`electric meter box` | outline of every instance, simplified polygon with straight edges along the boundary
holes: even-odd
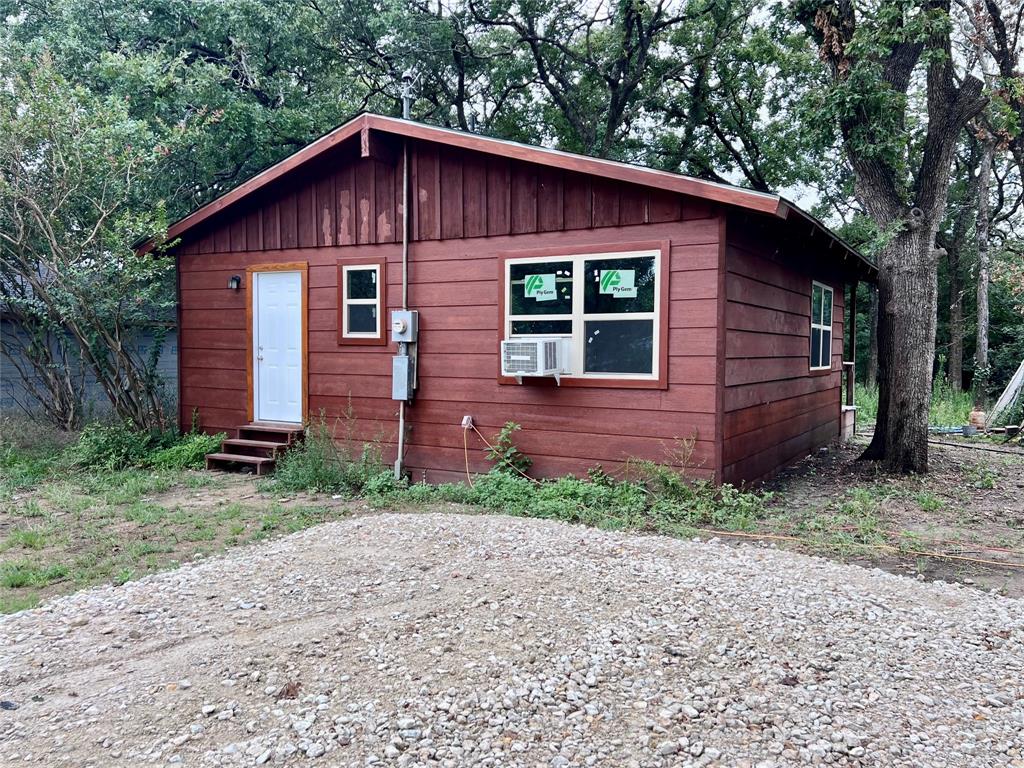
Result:
[[[395,310],[391,312],[391,341],[399,343],[416,343],[418,334],[418,311],[414,310]]]

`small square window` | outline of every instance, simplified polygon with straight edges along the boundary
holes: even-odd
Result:
[[[338,277],[338,344],[386,344],[386,330],[384,323],[386,285],[385,274],[385,263],[383,259],[370,262],[339,262]]]

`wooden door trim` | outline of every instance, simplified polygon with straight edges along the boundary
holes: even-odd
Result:
[[[253,361],[254,339],[254,325],[253,321],[254,297],[253,286],[255,273],[266,272],[299,272],[301,277],[300,296],[301,303],[300,316],[302,324],[301,345],[302,366],[300,419],[301,423],[307,422],[308,410],[308,314],[309,310],[308,293],[308,262],[304,261],[256,264],[246,266],[246,313],[247,347],[246,379],[247,391],[247,418],[250,423],[254,421],[255,406],[254,399],[254,366]]]

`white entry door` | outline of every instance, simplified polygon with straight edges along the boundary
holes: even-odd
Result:
[[[253,382],[254,416],[256,420],[302,423],[302,342],[305,330],[303,326],[302,272],[270,272],[257,272],[253,274]]]

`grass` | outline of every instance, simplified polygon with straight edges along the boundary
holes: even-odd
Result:
[[[930,407],[929,424],[937,426],[961,426],[968,423],[970,413],[973,409],[973,401],[971,392],[953,390],[943,379],[934,383]],[[878,388],[859,385],[854,389],[855,403],[858,409],[858,417],[861,423],[866,424],[874,423],[877,419],[878,403]]]
[[[340,452],[334,446],[334,433],[316,427],[301,447],[288,453],[274,476],[255,485],[260,494],[238,499],[234,487],[255,488],[249,480],[165,467],[108,467],[103,463],[68,472],[60,449],[35,450],[30,447],[7,447],[3,465],[15,468],[16,481],[1,476],[11,500],[0,513],[0,613],[34,607],[42,598],[99,583],[117,584],[224,549],[301,530],[346,515],[346,503],[308,502],[299,495],[307,491],[362,498],[375,507],[416,509],[450,503],[512,515],[559,520],[613,530],[641,530],[686,537],[715,531],[793,536],[806,548],[839,557],[875,557],[885,546],[909,553],[921,548],[918,533],[900,533],[885,510],[891,502],[912,504],[918,515],[934,515],[962,506],[960,497],[945,490],[940,495],[923,483],[893,483],[880,479],[820,498],[813,495],[803,509],[774,501],[771,494],[750,492],[688,478],[686,440],[674,453],[670,465],[632,459],[616,477],[595,468],[586,479],[571,477],[535,482],[504,468],[501,457],[516,449],[511,443],[494,459],[500,466],[470,483],[432,484],[396,482],[373,445],[352,444]],[[976,488],[992,488],[1000,477],[997,471],[981,465],[965,471],[965,479]]]
[[[252,488],[247,480],[187,469],[218,439],[194,434],[180,439],[160,433],[137,434],[118,426],[91,427],[75,443],[20,424],[0,422],[0,612],[12,612],[32,607],[45,597],[100,583],[117,584],[228,547],[292,532],[345,514],[345,508],[303,504],[280,504],[258,497],[242,502],[227,498],[226,490],[239,483]],[[25,437],[40,431],[46,438],[34,442]]]
[[[38,529],[20,529],[14,531],[7,536],[0,545],[0,551],[16,549],[42,550],[46,545],[48,540],[48,536],[46,532]]]

